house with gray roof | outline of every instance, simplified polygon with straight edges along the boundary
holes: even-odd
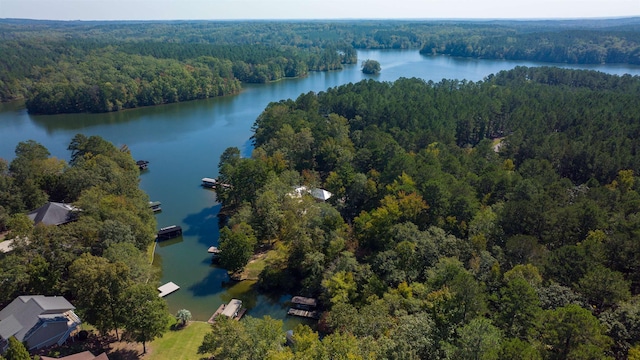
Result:
[[[74,211],[79,210],[69,204],[53,202],[49,202],[41,207],[30,212],[28,216],[34,223],[36,225],[40,223],[47,225],[61,225],[75,220]]]
[[[301,198],[305,194],[309,194],[316,200],[320,202],[325,202],[334,195],[325,189],[317,188],[312,188],[310,189],[305,186],[301,186],[294,188],[294,190],[287,195],[292,198]]]
[[[0,311],[0,353],[6,351],[8,344],[8,339],[14,335],[19,341],[25,343],[28,350],[33,350],[56,344],[61,345],[65,342],[73,331],[77,329],[82,322],[74,312],[75,307],[62,296],[50,296],[36,295],[34,296],[20,296]]]
[[[109,360],[108,355],[107,357],[106,353],[102,353],[98,356],[94,356],[91,352],[87,351],[59,358],[55,358],[51,357],[43,356],[40,357],[41,360]]]

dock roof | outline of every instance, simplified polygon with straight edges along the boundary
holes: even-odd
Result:
[[[159,287],[158,288],[159,293],[160,292],[158,296],[163,297],[168,295],[178,290],[180,287],[176,284],[172,282],[169,282]]]
[[[172,225],[170,226],[164,227],[159,230],[157,234],[159,235],[168,234],[179,231],[181,232],[182,229],[181,226],[176,225]]]
[[[292,304],[297,304],[309,306],[313,307],[317,306],[317,301],[315,298],[311,298],[299,296],[294,296],[291,300]]]
[[[231,318],[233,318],[238,311],[241,307],[242,305],[242,301],[238,299],[232,299],[229,303],[224,309],[221,314]]]

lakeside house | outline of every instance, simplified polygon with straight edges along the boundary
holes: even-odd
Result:
[[[34,222],[34,225],[42,224],[47,225],[52,225],[56,226],[65,224],[77,220],[76,213],[79,209],[69,204],[53,202],[49,202],[44,205],[32,211],[27,214],[28,218]],[[8,253],[13,251],[15,239],[5,240],[3,241],[5,234],[0,237],[0,254]],[[28,242],[27,238],[23,239]]]
[[[79,209],[68,204],[55,202],[48,202],[48,203],[32,211],[27,215],[34,223],[36,225],[41,223],[45,225],[61,225],[76,220],[75,213]]]
[[[301,186],[294,188],[294,190],[288,194],[292,198],[300,198],[306,194],[310,195],[317,201],[322,202],[326,201],[334,195],[332,193],[324,189],[318,188],[314,188],[310,189],[305,186]]]
[[[33,350],[56,344],[61,345],[68,339],[72,332],[76,330],[81,323],[80,319],[74,312],[75,307],[62,296],[50,296],[37,295],[33,296],[19,296],[8,305],[0,311],[0,354],[8,349],[8,340],[11,336],[15,336],[17,340],[24,343],[28,350]]]

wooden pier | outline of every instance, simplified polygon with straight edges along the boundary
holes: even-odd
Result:
[[[319,312],[314,310],[313,311],[301,310],[303,309],[290,308],[287,314],[289,315],[308,318],[317,319],[319,319]]]
[[[234,319],[237,321],[239,321],[242,317],[247,311],[249,309],[245,308],[242,308],[238,313],[236,317]]]
[[[215,322],[215,318],[221,314],[224,309],[226,305],[225,304],[221,304],[219,307],[209,319],[207,322],[211,324],[212,324]]]

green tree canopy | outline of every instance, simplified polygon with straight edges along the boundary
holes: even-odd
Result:
[[[159,297],[156,289],[151,284],[134,284],[126,289],[120,298],[121,302],[123,318],[123,324],[126,329],[126,334],[134,340],[143,344],[143,353],[146,353],[146,343],[162,336],[168,329],[168,325],[170,316],[168,310],[165,300]]]
[[[245,223],[239,223],[231,229],[227,227],[220,230],[220,264],[230,272],[234,272],[243,268],[248,262],[252,255],[257,242],[251,226]]]
[[[366,74],[370,74],[374,75],[379,73],[381,70],[381,66],[379,62],[375,60],[368,59],[362,62],[362,72]]]
[[[30,360],[31,358],[26,348],[20,341],[15,338],[15,336],[11,336],[9,339],[9,346],[5,354],[4,354],[7,360]]]
[[[103,335],[114,329],[118,335],[118,328],[123,325],[125,314],[123,310],[122,301],[125,290],[132,285],[129,269],[122,263],[110,263],[108,259],[88,254],[84,254],[72,263],[69,269],[69,279],[67,283],[75,299],[75,303],[84,321],[94,325]]]

